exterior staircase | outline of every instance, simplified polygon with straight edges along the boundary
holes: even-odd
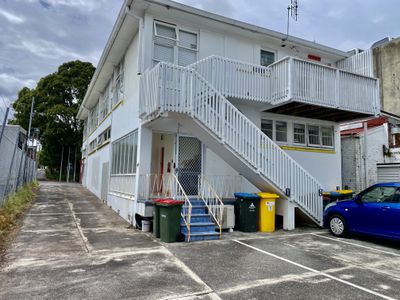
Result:
[[[141,77],[140,98],[144,100],[140,107],[142,121],[150,121],[159,117],[166,116],[176,119],[187,129],[259,189],[276,193],[282,198],[292,202],[315,222],[322,227],[323,219],[322,185],[309,173],[267,136],[232,104],[219,91],[194,69],[190,67],[182,67],[165,63],[160,63],[152,69],[145,72]],[[190,217],[184,222],[190,232],[191,229]]]
[[[192,206],[192,212],[189,227],[187,227],[182,218],[181,223],[181,233],[184,235],[186,243],[187,242],[207,240],[216,240],[220,239],[220,233],[216,232],[216,225],[212,217],[209,212],[207,207],[204,201],[200,199],[190,199]],[[185,213],[185,209],[183,209],[183,215],[187,216]]]

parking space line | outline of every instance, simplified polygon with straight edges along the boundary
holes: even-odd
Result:
[[[280,260],[304,269],[320,275],[331,279],[347,285],[352,287],[363,291],[381,298],[389,300],[394,300],[396,299],[379,293],[361,286],[357,285],[345,280],[336,277],[326,273],[306,266],[301,264],[279,256],[261,249],[255,247],[238,240],[232,240],[235,242],[252,249]]]
[[[393,252],[383,250],[373,247],[363,245],[356,243],[349,242],[339,238],[335,238],[324,236],[320,234],[312,233],[308,233],[311,235],[326,239],[331,240],[338,242],[340,242],[346,244],[363,248],[379,252],[391,255],[400,257],[400,254]]]
[[[246,237],[239,237],[235,239],[243,241],[248,240],[253,240],[266,239],[275,238],[280,237],[278,238],[287,237],[292,237],[308,235],[316,233],[318,233],[321,231],[314,231],[312,232],[295,233],[289,234],[291,233],[280,234],[266,235],[262,236]]]

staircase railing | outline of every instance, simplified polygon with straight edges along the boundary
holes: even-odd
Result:
[[[202,199],[206,206],[210,215],[211,215],[215,223],[219,229],[220,239],[222,235],[222,223],[223,217],[224,205],[221,199],[218,195],[205,176],[200,175],[198,182],[199,186],[198,189],[199,193],[199,197]]]
[[[141,79],[146,82],[149,75],[154,80],[155,71],[158,75],[158,84],[150,85],[143,84],[144,88],[142,99],[152,104],[151,109],[143,113],[143,118],[151,114],[167,111],[187,114],[193,117],[207,128],[211,133],[228,147],[250,166],[255,171],[278,190],[280,194],[294,201],[300,208],[306,212],[318,223],[322,225],[322,215],[323,211],[321,191],[322,185],[302,167],[258,128],[255,124],[248,119],[218,91],[214,88],[199,74],[193,69],[164,63],[160,63],[153,70],[145,72]],[[145,99],[144,95],[154,96],[159,94],[159,98]],[[151,92],[149,88],[157,90]]]
[[[158,174],[147,174],[140,176],[139,189],[139,194],[141,198],[167,198],[184,201],[183,208],[182,206],[181,216],[187,229],[188,235],[188,241],[190,241],[190,228],[192,212],[192,204],[189,198],[183,188],[176,175],[172,174],[166,174],[162,175]]]
[[[217,90],[226,97],[250,100],[276,105],[292,100],[308,104],[353,111],[369,114],[379,114],[379,81],[375,78],[343,70],[293,57],[285,57],[266,67],[213,55],[203,59],[189,66],[194,69],[203,77]]]

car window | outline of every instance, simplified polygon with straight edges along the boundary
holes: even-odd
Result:
[[[363,194],[361,197],[362,202],[392,202],[394,199],[395,194],[398,188],[394,187],[376,187],[372,189]]]

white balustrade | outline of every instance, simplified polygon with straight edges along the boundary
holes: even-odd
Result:
[[[293,101],[333,108],[369,114],[379,114],[379,104],[378,79],[367,76],[296,58],[286,57],[266,67],[216,56],[210,56],[189,66],[198,72],[214,88],[226,97],[256,101],[276,105],[289,101]]]
[[[109,188],[109,192],[116,195],[125,197],[132,198],[135,196],[135,185],[136,175],[134,174],[123,174],[119,175],[111,175],[110,177]]]
[[[310,214],[320,225],[322,221],[322,209],[321,184],[276,144],[270,139],[252,122],[248,119],[218,91],[193,69],[186,67],[181,67],[165,63],[160,63],[153,70],[145,72],[142,77],[141,81],[154,80],[153,74],[158,73],[158,84],[150,86],[159,92],[144,91],[151,99],[142,99],[151,104],[146,106],[150,109],[144,115],[150,115],[158,112],[167,111],[187,114],[196,119],[210,130],[216,138],[220,140],[250,166],[254,170],[275,186],[284,196],[286,191],[290,189],[290,199],[296,202],[298,206]],[[142,82],[142,86],[149,86]]]

